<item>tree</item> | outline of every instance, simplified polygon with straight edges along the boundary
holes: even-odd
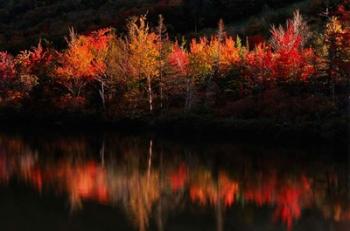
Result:
[[[103,109],[106,110],[106,88],[109,92],[113,86],[113,79],[106,72],[107,67],[106,64],[106,59],[107,59],[111,41],[113,36],[111,33],[111,29],[107,28],[106,29],[102,29],[92,33],[89,37],[89,48],[93,56],[92,65],[96,67],[95,75],[93,76],[95,80],[99,82],[99,93],[101,100]]]
[[[220,19],[218,25],[217,39],[217,43],[216,47],[217,51],[215,63],[215,72],[214,76],[218,76],[220,74],[220,70],[222,54],[222,44],[226,36],[225,33],[224,23],[222,19]]]
[[[130,58],[128,43],[124,38],[113,36],[110,42],[107,56],[106,61],[106,76],[108,76],[108,80],[109,92],[110,93],[106,95],[113,95],[115,92],[121,99],[119,105],[122,100],[122,97],[127,97],[127,93],[128,93],[132,90],[132,86],[134,83],[133,79],[129,77],[130,70],[130,66],[129,62]],[[112,96],[108,96],[107,99],[109,102]]]
[[[318,76],[324,79],[326,84],[323,84],[329,88],[329,94],[332,96],[334,103],[336,99],[336,88],[348,88],[350,79],[350,14],[349,1],[345,0],[340,4],[334,14],[327,11],[323,15],[328,19],[323,31],[317,36],[315,43],[316,52],[319,58],[317,65]]]
[[[0,52],[0,76],[2,80],[2,82],[6,82],[6,80],[13,79],[14,79],[15,75],[16,75],[15,68],[15,64],[13,56],[6,52]]]
[[[166,32],[167,30],[165,25],[164,24],[164,19],[162,15],[159,15],[159,18],[157,30],[158,50],[159,50],[158,59],[159,63],[158,64],[159,84],[160,88],[160,105],[161,111],[163,108],[163,75],[165,62],[164,61],[166,60],[165,55],[165,51],[164,40],[167,39]]]
[[[281,81],[292,81],[299,80],[303,81],[308,79],[314,72],[314,69],[312,64],[312,60],[314,56],[312,49],[304,48],[310,36],[309,30],[307,24],[303,19],[299,11],[295,11],[293,19],[288,20],[285,28],[281,26],[277,27],[273,26],[271,30],[272,36],[270,43],[274,53],[274,62],[276,62],[276,77]]]
[[[328,69],[327,71],[329,79],[329,83],[332,96],[335,97],[335,84],[336,80],[339,76],[340,72],[339,67],[340,62],[342,62],[341,57],[341,51],[343,43],[343,39],[342,35],[344,31],[340,21],[335,17],[331,17],[328,22],[326,26],[325,35],[325,43],[327,51]]]
[[[0,75],[2,79],[1,84],[1,94],[5,101],[13,103],[19,102],[23,97],[28,96],[31,90],[37,83],[37,78],[34,74],[34,69],[38,64],[41,58],[42,48],[40,44],[39,44],[38,48],[33,49],[33,51],[29,51],[21,52],[16,58],[6,52],[0,52]]]
[[[246,63],[246,70],[245,76],[249,81],[251,86],[255,85],[255,84],[266,87],[268,83],[274,80],[274,76],[276,76],[275,69],[276,71],[275,65],[276,65],[273,59],[273,53],[270,47],[263,43],[257,45],[254,50],[250,52],[247,56]]]
[[[68,49],[59,55],[58,66],[56,69],[54,74],[60,84],[64,86],[68,90],[71,95],[75,97],[79,97],[81,93],[82,88],[86,85],[86,80],[91,79],[94,72],[91,68],[91,63],[93,58],[91,53],[88,48],[88,39],[84,36],[78,36],[74,30],[75,29],[70,30],[69,38],[67,39],[68,45]]]
[[[157,35],[151,32],[148,25],[146,21],[146,16],[141,16],[138,18],[133,18],[129,21],[128,28],[130,57],[131,71],[131,76],[138,79],[140,81],[145,78],[147,82],[147,87],[149,110],[151,112],[153,112],[153,98],[152,83],[152,79],[158,75],[158,57],[159,51],[157,47]]]
[[[187,111],[191,110],[192,102],[192,96],[193,80],[191,75],[189,75],[189,66],[190,62],[189,59],[189,55],[184,49],[179,46],[177,42],[176,42],[170,54],[169,53],[168,61],[177,78],[185,78],[186,80],[186,85],[185,110]]]
[[[28,92],[35,86],[40,84],[45,85],[43,84],[48,84],[46,78],[48,74],[54,66],[54,56],[56,51],[54,51],[44,48],[41,41],[39,41],[38,45],[30,50],[21,51],[16,57],[16,68],[18,76],[19,77],[24,89],[24,91]]]
[[[236,65],[237,66],[242,59],[240,53],[240,49],[235,41],[234,38],[230,37],[225,37],[221,46],[220,59],[219,65],[220,63],[220,71],[224,73],[226,73],[231,67]]]
[[[193,39],[190,45],[190,52],[189,56],[190,60],[190,73],[195,79],[202,80],[202,82],[206,78],[213,73],[213,53],[210,53],[208,38],[203,37],[198,40],[194,39]]]
[[[0,84],[1,90],[0,88],[1,97],[1,101],[6,100],[8,96],[9,90],[15,86],[16,84],[16,77],[15,62],[13,56],[12,56],[6,52],[0,52],[0,76],[1,80]]]
[[[110,39],[109,33],[111,29],[104,29],[94,32],[89,35],[77,35],[73,29],[71,29],[69,37],[67,40],[69,48],[59,55],[58,66],[54,71],[54,75],[59,83],[66,88],[71,96],[79,98],[81,97],[81,92],[88,82],[88,81],[95,80],[99,81],[101,84],[100,94],[103,104],[105,104],[104,99],[105,72],[106,68],[105,60],[108,48],[108,43]]]

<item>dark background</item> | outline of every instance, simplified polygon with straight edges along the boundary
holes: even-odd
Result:
[[[119,33],[124,32],[126,21],[129,17],[147,13],[151,24],[156,24],[158,14],[164,15],[170,36],[174,37],[183,35],[190,37],[211,33],[216,26],[219,19],[223,18],[226,25],[231,26],[231,33],[242,33],[249,35],[255,34],[268,33],[270,24],[284,22],[291,14],[294,9],[299,8],[306,14],[312,15],[330,6],[336,5],[339,0],[211,0],[0,0],[0,50],[8,50],[14,53],[24,49],[28,49],[38,42],[40,38],[51,42],[57,48],[63,48],[65,44],[64,36],[68,34],[68,27],[74,27],[79,33],[85,33],[102,27],[111,26],[115,27]]]

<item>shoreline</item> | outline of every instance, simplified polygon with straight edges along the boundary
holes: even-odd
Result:
[[[191,115],[177,115],[147,116],[136,118],[128,118],[106,119],[101,116],[71,115],[67,116],[55,115],[41,116],[19,112],[20,113],[10,114],[0,113],[0,129],[9,131],[24,130],[28,129],[32,130],[37,130],[89,132],[123,132],[140,134],[145,133],[150,133],[168,136],[183,137],[195,136],[201,139],[232,139],[245,141],[272,142],[278,142],[282,144],[325,144],[346,146],[349,144],[350,130],[350,118],[345,116],[330,118],[328,120],[316,121],[303,121],[297,122],[285,121],[281,122],[274,119],[265,118],[241,119],[231,117],[221,118],[207,116]]]

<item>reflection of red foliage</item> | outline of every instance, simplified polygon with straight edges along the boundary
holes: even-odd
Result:
[[[258,187],[255,186],[257,185],[248,186],[244,192],[244,196],[247,201],[254,202],[259,206],[263,206],[265,204],[272,204],[273,202],[273,197],[276,190],[277,184],[277,179],[276,174],[272,174],[272,175],[266,178],[263,184]]]
[[[8,163],[5,155],[2,154],[4,153],[0,153],[0,181],[3,182],[7,182],[10,176],[9,170],[8,169],[9,165]]]
[[[287,226],[290,231],[292,227],[293,221],[299,219],[301,215],[302,200],[309,191],[310,189],[310,184],[306,178],[302,176],[301,180],[301,184],[286,185],[276,197],[276,203],[277,207],[276,207],[274,215],[275,219],[280,218]]]
[[[28,170],[24,177],[29,182],[39,191],[41,191],[44,183],[55,184],[64,190],[68,191],[70,195],[73,195],[76,200],[86,199],[98,201],[102,203],[106,203],[109,197],[106,182],[106,171],[94,162],[89,162],[82,165],[72,165],[68,162],[63,162],[47,170],[39,168],[32,166],[32,168]]]
[[[293,220],[295,220],[299,218],[301,214],[300,201],[300,199],[301,193],[299,189],[294,187],[286,187],[277,198],[277,207],[275,211],[274,216],[276,219],[279,218],[286,224],[289,230],[292,228]]]
[[[287,224],[288,229],[291,229],[293,220],[299,218],[301,214],[301,212],[299,204],[299,200],[300,192],[295,188],[286,188],[279,197],[278,200],[279,200],[279,204],[275,211],[275,218],[276,218],[280,217],[283,222]]]
[[[170,177],[171,181],[171,187],[174,192],[178,191],[184,187],[186,182],[187,176],[187,169],[185,165],[186,164],[181,164],[180,166],[175,172],[171,173]]]
[[[40,170],[41,169],[35,168],[30,174],[29,179],[35,186],[38,190],[38,191],[42,191],[43,184],[42,173]]]
[[[306,177],[302,176],[299,180],[290,182],[281,182],[275,173],[263,178],[263,182],[261,185],[259,184],[248,185],[244,192],[244,197],[247,201],[256,203],[258,206],[271,205],[271,206],[275,205],[276,207],[274,214],[275,220],[281,219],[287,226],[290,230],[292,227],[293,221],[298,219],[301,215],[302,202],[308,198],[311,187],[310,181]]]
[[[207,200],[207,196],[206,193],[203,188],[202,188],[198,186],[192,186],[190,189],[190,195],[191,201],[195,202],[198,201],[201,205],[205,205]]]
[[[224,204],[228,207],[233,205],[235,201],[235,197],[237,192],[238,192],[238,183],[235,182],[229,179],[226,175],[222,174],[221,176],[220,174],[220,180],[219,178],[221,188],[220,198],[223,198]]]
[[[197,183],[192,184],[190,187],[190,197],[193,202],[198,202],[202,205],[206,205],[209,201],[212,205],[220,202],[220,201],[224,201],[225,206],[232,206],[234,203],[236,194],[238,191],[238,183],[233,180],[229,179],[225,173],[221,173],[217,183],[211,182],[210,178],[206,177]]]
[[[58,173],[57,179],[59,183],[65,183],[68,190],[71,194],[75,195],[75,198],[80,199],[87,199],[96,200],[100,202],[106,203],[108,200],[108,192],[106,182],[106,174],[104,169],[99,166],[94,162],[90,162],[83,165],[71,166],[63,164],[59,170],[58,168]]]
[[[263,172],[238,181],[224,172],[219,172],[219,175],[214,175],[211,171],[188,168],[184,162],[173,170],[166,172],[167,177],[162,178],[166,181],[161,188],[159,183],[149,184],[149,176],[145,184],[145,190],[140,188],[139,192],[153,194],[152,202],[147,205],[151,206],[156,202],[158,193],[162,190],[171,190],[174,194],[180,192],[189,192],[189,198],[193,203],[197,203],[201,206],[214,206],[220,204],[224,207],[230,207],[235,205],[237,194],[242,201],[260,206],[275,207],[273,219],[282,221],[290,230],[294,222],[302,216],[302,209],[306,208],[312,203],[323,206],[323,200],[320,204],[318,195],[322,194],[322,200],[325,192],[313,185],[311,179],[302,175],[294,176],[279,176],[275,171]],[[69,196],[73,205],[81,205],[82,200],[90,200],[102,203],[110,203],[115,202],[114,195],[126,193],[125,182],[131,176],[124,172],[114,171],[104,167],[95,161],[79,159],[75,161],[71,159],[64,159],[53,163],[49,163],[44,167],[40,166],[38,159],[33,155],[15,155],[26,149],[14,142],[9,142],[12,149],[11,155],[0,154],[0,181],[6,183],[13,176],[19,177],[40,191],[48,185],[52,185],[61,192],[66,192]],[[331,207],[326,207],[328,216],[337,221],[348,221],[350,217],[349,208],[338,201],[332,202]],[[151,170],[154,182],[158,182],[159,172]],[[331,185],[337,183],[337,175],[327,175],[331,180]],[[140,174],[136,176],[139,183],[139,177],[144,177]],[[134,194],[138,200],[141,194]],[[60,143],[60,148],[68,144]],[[78,141],[77,146],[82,145]]]

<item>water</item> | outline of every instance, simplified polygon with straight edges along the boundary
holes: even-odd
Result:
[[[0,133],[0,230],[9,230],[177,230],[189,231],[202,230],[241,230],[315,230],[350,231],[350,192],[348,155],[344,152],[337,152],[327,147],[289,147],[224,141],[196,140],[191,137],[174,140],[149,135],[95,134],[54,134],[50,132]]]

